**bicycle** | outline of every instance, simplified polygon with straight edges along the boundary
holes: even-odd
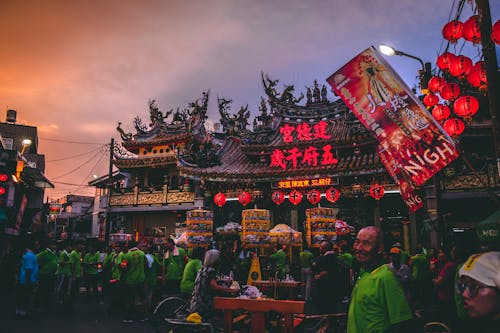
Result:
[[[187,315],[187,311],[189,304],[189,300],[181,297],[175,296],[168,296],[159,302],[156,306],[151,316],[151,323],[155,331],[159,333],[162,332],[168,332],[169,325],[168,324],[168,320],[173,319],[184,319]]]

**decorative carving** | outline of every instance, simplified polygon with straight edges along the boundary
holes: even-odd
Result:
[[[134,201],[135,195],[133,194],[112,194],[110,198],[110,206],[130,206],[134,205]]]
[[[164,197],[163,192],[158,191],[160,192],[154,193],[139,193],[138,198],[138,205],[155,205],[164,204],[163,197]]]
[[[445,189],[451,191],[455,190],[472,189],[483,189],[485,190],[479,179],[474,175],[471,174],[467,175],[460,175],[453,178],[444,180]],[[486,184],[488,184],[488,174],[480,174],[481,180]]]
[[[121,145],[117,144],[115,144],[113,148],[113,152],[114,156],[124,159],[133,159],[138,158],[138,155],[134,154],[127,150]]]
[[[298,99],[294,97],[293,93],[294,91],[294,85],[287,85],[283,91],[280,96],[280,102],[281,102],[285,104],[295,104],[299,103],[304,97],[303,92]]]
[[[132,133],[126,133],[121,127],[122,122],[118,122],[118,125],[116,129],[120,134],[121,137],[123,141],[127,141],[132,139]]]
[[[171,192],[167,193],[167,204],[171,204],[194,203],[194,199],[195,197],[194,192]]]
[[[138,116],[136,116],[133,121],[135,129],[136,129],[138,135],[146,133],[149,130],[146,124],[143,124],[142,119]]]

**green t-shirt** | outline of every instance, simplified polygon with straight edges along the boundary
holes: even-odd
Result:
[[[84,266],[83,264],[84,273],[88,275],[96,275],[98,274],[97,265],[99,262],[100,258],[100,254],[97,250],[95,253],[86,253],[83,260]]]
[[[122,270],[123,270],[120,266],[121,263],[124,258],[124,254],[125,253],[121,252],[117,254],[114,252],[110,254],[111,258],[111,263],[112,279],[116,280],[120,280],[122,276]]]
[[[122,279],[125,284],[139,284],[144,283],[145,279],[145,253],[137,248],[131,248],[124,256],[124,260],[128,261],[127,262],[127,267],[124,271]]]
[[[70,263],[74,272],[75,277],[78,278],[81,276],[81,255],[78,251],[74,250],[69,254],[69,257]]]
[[[426,279],[430,279],[429,268],[429,262],[426,256],[422,254],[418,254],[411,257],[411,262],[413,277],[414,281],[420,282]]]
[[[151,267],[150,268],[146,257],[145,266],[145,283],[150,286],[156,286],[158,281],[157,277],[159,273],[160,265],[159,259],[158,259],[157,255],[153,254],[150,254],[150,255],[152,259]]]
[[[342,262],[347,267],[352,267],[353,257],[351,253],[347,252],[344,253],[339,255],[338,256],[338,260]]]
[[[404,292],[398,279],[386,265],[384,264],[369,272],[361,272],[360,277],[355,286],[352,292],[350,305],[348,314],[347,333],[372,333],[385,332],[392,325],[408,320],[412,319],[412,313],[406,300]]]
[[[281,249],[276,252],[270,255],[270,259],[274,261],[275,266],[279,273],[281,278],[284,278],[286,273],[286,265],[287,255],[284,250]]]
[[[300,267],[303,268],[310,268],[314,259],[313,255],[310,251],[306,250],[299,253],[299,259]]]
[[[70,258],[68,253],[65,249],[59,254],[58,263],[58,268],[56,272],[56,274],[62,274],[60,275],[70,276],[71,274],[71,269]]]
[[[191,294],[193,290],[196,277],[198,272],[202,268],[202,263],[200,259],[190,259],[186,265],[183,274],[182,279],[180,285],[180,290],[182,293]]]
[[[39,267],[38,274],[42,276],[50,276],[55,275],[58,265],[58,258],[56,254],[52,250],[47,248],[36,255],[37,259],[38,267]]]
[[[181,280],[184,268],[185,258],[186,260],[186,255],[185,250],[179,247],[175,247],[178,249],[178,255],[174,255],[173,253],[169,253],[168,258],[166,258],[166,253],[163,259],[162,264],[165,270],[165,280]],[[173,252],[176,250],[172,251]]]

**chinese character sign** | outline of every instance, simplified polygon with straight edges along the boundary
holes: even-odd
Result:
[[[409,181],[419,186],[424,183],[436,173],[458,157],[458,152],[453,141],[418,100],[411,91],[374,48],[372,47],[361,53],[339,70],[330,76],[327,80],[334,90],[364,125],[377,139],[387,161],[384,165],[393,169],[388,171],[398,182]]]

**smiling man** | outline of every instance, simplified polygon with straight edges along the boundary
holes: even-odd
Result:
[[[384,249],[382,232],[380,228],[369,226],[360,230],[354,243],[354,249],[356,260],[361,264],[361,269],[352,293],[348,316],[348,333],[405,332],[411,332],[412,314],[400,283],[396,277],[383,261],[382,254]]]

